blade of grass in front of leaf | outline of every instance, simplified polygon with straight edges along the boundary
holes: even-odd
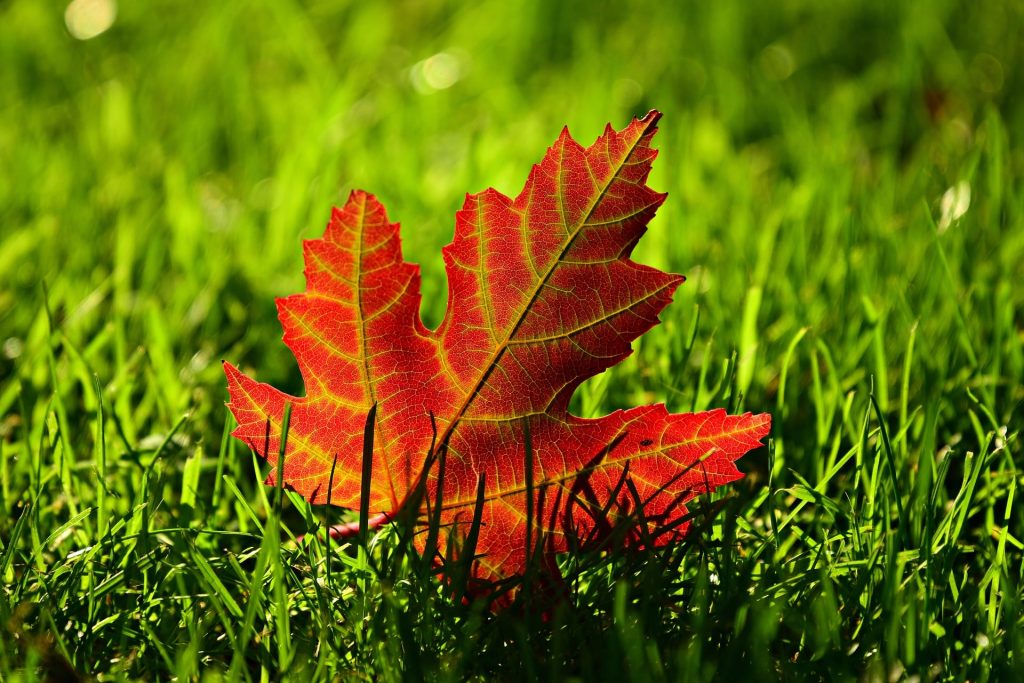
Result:
[[[525,484],[525,495],[526,499],[525,506],[526,513],[525,536],[525,547],[527,555],[526,571],[524,575],[524,584],[530,587],[536,567],[533,538],[535,520],[534,475],[534,457],[531,430],[528,419],[523,419],[524,472]]]
[[[292,657],[292,634],[289,603],[286,587],[285,567],[281,559],[281,519],[284,496],[284,471],[287,443],[293,408],[293,403],[287,402],[282,418],[281,439],[278,457],[274,506],[269,517],[267,526],[269,530],[268,564],[271,571],[270,597],[273,603],[275,618],[275,632],[273,641],[277,650],[277,665],[280,671],[289,671]]]
[[[437,478],[432,508],[428,508],[428,526],[421,575],[426,577],[434,563],[435,558],[441,559],[437,545],[440,533],[444,494],[444,484],[446,475],[447,453],[447,444],[442,444],[435,450],[437,432],[435,416],[431,413],[431,424],[433,432],[433,437],[431,443],[431,454],[436,454],[437,466]]]
[[[326,532],[324,536],[325,550],[325,560],[326,582],[329,587],[331,584],[332,558],[331,544],[333,540],[330,531],[332,527],[331,522],[331,506],[334,480],[337,461],[336,457],[331,468],[328,483],[328,490],[325,511],[325,520]]]
[[[468,594],[473,564],[476,560],[476,548],[482,522],[482,516],[485,496],[486,474],[482,472],[478,476],[477,485],[476,502],[474,506],[473,516],[462,547],[457,568],[457,578],[455,600],[457,604],[463,601]]]
[[[367,413],[364,427],[361,478],[361,494],[359,512],[359,544],[364,550],[368,545],[369,507],[370,489],[372,481],[373,451],[377,405],[375,402]]]

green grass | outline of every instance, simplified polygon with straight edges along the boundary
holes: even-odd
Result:
[[[1024,14],[1020,3],[998,1],[707,3],[474,3],[122,2],[114,27],[90,41],[75,41],[63,26],[64,3],[17,0],[0,5],[0,601],[0,679],[14,682],[76,672],[100,680],[544,679],[677,680],[1024,680],[1024,514],[1018,496],[1024,369],[1024,143]],[[447,295],[438,249],[449,240],[462,194],[489,186],[514,194],[564,123],[584,142],[652,107],[664,112],[652,185],[670,196],[636,252],[638,260],[689,275],[689,281],[631,358],[580,390],[576,408],[587,415],[658,400],[677,411],[715,407],[773,412],[771,445],[740,462],[748,477],[704,504],[693,542],[656,552],[565,557],[571,596],[544,613],[528,602],[498,615],[450,600],[397,529],[383,529],[363,550],[292,539],[341,515],[261,485],[263,466],[230,437],[221,357],[258,371],[260,379],[301,394],[299,371],[281,341],[272,299],[302,289],[300,239],[316,236],[352,186],[374,191],[402,224],[406,257],[423,264],[424,316],[439,322]],[[953,211],[958,187],[971,189],[966,212]]]

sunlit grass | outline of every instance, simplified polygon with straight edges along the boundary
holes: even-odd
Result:
[[[1024,357],[1024,280],[1021,8],[1013,3],[741,3],[655,4],[488,2],[455,5],[319,2],[117,3],[112,25],[86,41],[73,36],[67,5],[19,0],[0,7],[0,496],[0,680],[35,680],[67,670],[104,679],[284,678],[722,680],[1024,680],[1021,598],[1024,527],[1018,496]],[[651,185],[670,194],[635,253],[637,260],[688,275],[660,324],[637,342],[634,356],[581,388],[573,406],[584,415],[660,400],[677,412],[712,407],[773,412],[771,445],[740,462],[748,477],[699,507],[693,543],[650,553],[566,556],[569,597],[555,608],[491,612],[450,598],[396,527],[381,529],[363,548],[294,538],[348,513],[309,507],[289,492],[262,487],[261,464],[231,437],[219,359],[230,358],[291,393],[303,393],[296,366],[281,341],[272,299],[302,289],[300,239],[320,235],[332,207],[355,186],[376,193],[403,227],[405,257],[423,265],[424,318],[439,322],[447,296],[439,250],[449,239],[463,194],[492,186],[512,195],[565,123],[583,143],[651,108],[664,111]]]

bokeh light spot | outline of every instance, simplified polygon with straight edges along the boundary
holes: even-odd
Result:
[[[450,88],[461,79],[464,73],[464,67],[463,60],[450,52],[440,52],[417,63],[410,69],[410,80],[417,91],[424,94]]]
[[[110,28],[116,19],[117,7],[115,0],[72,0],[65,10],[65,22],[68,30],[73,37],[80,40],[87,40],[99,36]]]
[[[971,202],[971,185],[964,180],[946,190],[940,201],[940,209],[941,213],[937,228],[940,233],[944,232],[966,214]]]

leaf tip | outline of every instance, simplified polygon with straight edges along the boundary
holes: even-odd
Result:
[[[662,116],[661,112],[655,109],[651,109],[647,114],[637,120],[640,122],[646,124],[653,124],[658,122]]]

